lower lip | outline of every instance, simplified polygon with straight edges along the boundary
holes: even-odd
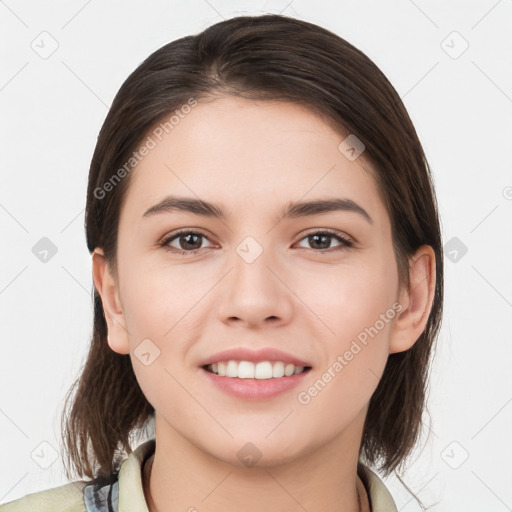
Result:
[[[248,400],[262,400],[271,398],[291,389],[299,384],[311,370],[308,370],[296,375],[285,377],[266,379],[246,379],[221,376],[208,371],[201,367],[200,369],[215,386],[226,393],[236,397]]]

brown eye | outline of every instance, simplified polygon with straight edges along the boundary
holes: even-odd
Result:
[[[181,248],[186,249],[197,249],[201,248],[202,242],[202,235],[199,234],[189,233],[190,234],[180,235],[177,239]]]
[[[323,231],[317,231],[309,234],[300,241],[305,240],[306,239],[312,250],[316,250],[321,252],[333,248],[331,247],[332,239],[337,240],[340,244],[333,249],[342,249],[353,246],[353,243],[349,240],[341,235]]]
[[[203,248],[202,245],[203,239],[207,239],[206,236],[200,233],[191,231],[182,231],[174,234],[164,240],[161,245],[172,252],[175,252],[183,254],[194,254]],[[170,245],[170,243],[176,241],[178,247]]]

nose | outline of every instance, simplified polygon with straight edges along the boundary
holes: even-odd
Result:
[[[283,325],[289,322],[292,316],[293,308],[293,295],[291,283],[287,283],[287,278],[285,273],[267,253],[271,251],[264,251],[253,261],[248,260],[236,253],[232,259],[233,265],[231,270],[223,280],[219,299],[218,312],[222,321],[233,326],[237,324],[241,327],[252,328]]]

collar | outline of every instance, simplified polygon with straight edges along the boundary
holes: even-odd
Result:
[[[143,491],[142,480],[142,470],[144,462],[155,452],[155,439],[150,439],[137,447],[122,464],[118,476],[118,480],[112,484],[107,485],[100,488],[89,485],[84,487],[83,492],[87,512],[149,512]],[[365,470],[369,480],[369,487],[367,491],[371,504],[371,512],[397,512],[397,507],[391,495],[376,473],[365,465]]]

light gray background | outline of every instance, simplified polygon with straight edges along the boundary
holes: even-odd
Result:
[[[415,125],[434,173],[446,249],[445,314],[432,374],[428,416],[422,443],[411,460],[405,481],[432,511],[511,511],[512,385],[511,381],[512,257],[512,0],[440,1],[246,1],[195,0],[188,2],[97,1],[35,2],[0,0],[0,40],[1,163],[0,216],[0,336],[0,503],[66,482],[57,452],[61,449],[59,419],[63,396],[76,376],[88,348],[92,322],[92,269],[83,227],[88,168],[99,130],[116,92],[132,70],[152,52],[171,40],[200,31],[215,22],[238,15],[278,12],[310,21],[332,30],[366,53],[386,74],[402,98]],[[385,480],[401,511],[421,510],[399,481],[392,477]],[[31,249],[45,236],[57,246],[57,253],[44,264]]]

